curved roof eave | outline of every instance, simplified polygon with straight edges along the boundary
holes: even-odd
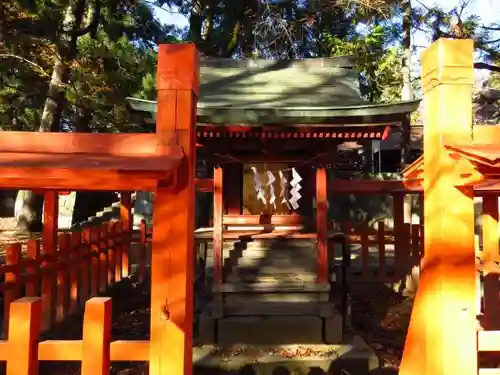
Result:
[[[238,123],[253,124],[289,123],[312,124],[319,124],[338,123],[338,119],[350,119],[349,123],[356,119],[358,123],[365,123],[377,118],[399,118],[416,110],[420,104],[420,100],[392,103],[363,104],[347,106],[317,107],[266,107],[262,106],[254,107],[218,106],[209,106],[199,102],[197,108],[198,122],[216,124]],[[157,102],[153,101],[135,98],[127,98],[128,103],[134,111],[150,113],[151,117],[156,118]]]

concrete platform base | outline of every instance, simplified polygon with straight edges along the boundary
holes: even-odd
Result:
[[[235,344],[266,345],[309,344],[336,344],[342,341],[342,317],[338,313],[330,317],[324,318],[317,316],[255,316],[225,317],[217,319],[202,313],[199,320],[198,340],[201,344],[216,344],[220,346],[227,346]]]
[[[220,347],[209,345],[193,348],[193,362],[195,374],[205,375],[214,373],[218,375],[226,373],[246,375],[319,375],[327,373],[333,375],[341,374],[342,369],[356,375],[369,375],[379,367],[379,361],[375,354],[359,336],[350,336],[343,343],[336,345],[295,345],[263,346],[235,345],[227,347]]]

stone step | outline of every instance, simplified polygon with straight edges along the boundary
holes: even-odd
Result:
[[[321,293],[317,293],[311,292],[313,293],[227,293],[224,297],[224,303],[245,305],[266,304],[270,303],[271,304],[276,303],[287,304],[290,309],[295,304],[319,304],[319,302],[325,302],[325,296]]]
[[[241,249],[227,248],[223,250],[224,256],[228,257],[230,254],[249,257],[256,258],[269,257],[273,257],[308,258],[317,258],[317,252],[315,248],[289,249],[262,248],[250,249]],[[211,250],[207,252],[207,258],[211,258],[213,253]]]
[[[229,246],[239,246],[244,247],[249,249],[256,248],[267,248],[271,247],[296,249],[303,248],[315,248],[315,242],[309,240],[305,241],[299,240],[282,242],[278,241],[274,241],[260,240],[261,239],[253,241],[234,241],[224,240],[224,247]],[[211,249],[213,245],[211,241],[207,243],[207,248]]]
[[[285,269],[273,267],[265,267],[249,269],[250,268],[240,268],[232,267],[229,275],[227,275],[227,281],[234,282],[238,280],[250,282],[255,282],[255,280],[269,280],[269,282],[278,283],[293,280],[299,282],[314,282],[317,276],[317,272],[314,268],[307,270],[296,268]],[[229,280],[230,276],[232,280]]]
[[[327,292],[331,289],[329,284],[318,284],[314,282],[304,282],[291,279],[285,280],[278,280],[274,279],[266,282],[252,282],[226,283],[219,285],[213,285],[213,292],[230,293],[244,293],[248,292],[253,293],[308,293]]]
[[[323,343],[323,319],[315,315],[309,316],[259,316],[237,317],[225,317],[218,320],[217,329],[218,344],[222,346],[238,343],[247,344],[281,345],[292,344]],[[337,328],[342,332],[341,318]]]
[[[249,257],[244,254],[240,257],[225,257],[224,259],[225,263],[230,261],[233,267],[247,268],[264,267],[286,268],[309,269],[316,267],[317,262],[317,258],[304,258],[296,257],[298,258],[284,256],[280,257],[275,256],[271,257]],[[213,267],[213,258],[211,257],[206,259],[205,263],[207,267]]]
[[[246,301],[242,302],[238,301],[230,301],[226,300],[224,303],[224,316],[299,316],[310,315],[324,317],[331,317],[338,313],[333,303],[316,301],[302,302],[289,302],[285,301],[279,302],[263,302],[255,303],[255,301]]]

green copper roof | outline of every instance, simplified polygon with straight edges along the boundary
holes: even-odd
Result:
[[[354,66],[354,60],[349,57],[337,57],[297,60],[241,60],[218,58],[202,58],[200,62],[200,96],[198,104],[198,123],[246,123],[250,124],[291,123],[308,123],[367,122],[376,122],[378,117],[383,117],[383,121],[400,120],[407,114],[417,109],[420,101],[413,101],[389,104],[375,104],[361,100],[357,75]],[[128,98],[131,108],[136,111],[156,113],[156,102],[132,98]]]

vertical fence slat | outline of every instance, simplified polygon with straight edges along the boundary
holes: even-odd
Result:
[[[120,219],[122,223],[122,228],[125,234],[125,240],[122,246],[122,277],[127,278],[129,275],[129,250],[131,238],[133,224],[132,219],[132,198],[130,192],[121,192]]]
[[[346,284],[351,281],[352,277],[351,256],[351,239],[350,235],[351,231],[351,224],[347,222],[346,222],[342,224],[341,224],[343,232],[345,233],[345,243],[344,241],[345,253],[345,260],[343,256],[343,260],[347,261],[348,264],[342,264],[343,268],[345,268],[345,275],[347,280],[343,280]]]
[[[86,304],[84,316],[83,333],[82,356],[81,375],[109,375],[110,359],[111,324],[112,312],[112,303],[111,298],[101,297],[89,299]]]
[[[109,224],[107,227],[107,233],[108,237],[107,244],[107,285],[110,286],[114,284],[115,276],[115,253],[114,248],[116,239],[114,229],[114,222]]]
[[[25,297],[13,302],[10,306],[10,311],[9,334],[7,350],[9,350],[9,357],[13,359],[7,361],[7,368],[6,375],[38,375],[38,348],[37,346],[41,323],[41,312],[42,304],[40,298]]]
[[[121,221],[119,221],[114,223],[112,229],[113,229],[114,243],[114,278],[115,282],[121,281],[121,274],[122,252],[122,225]]]
[[[400,276],[400,275],[404,274],[404,262],[405,255],[404,255],[406,243],[405,245],[404,240],[404,194],[400,193],[392,193],[393,199],[393,210],[394,226],[393,224],[394,232],[394,267],[396,275]]]
[[[327,174],[325,168],[317,168],[316,173],[316,209],[317,251],[317,283],[328,283],[328,220],[327,195]]]
[[[140,227],[140,258],[138,275],[140,281],[144,281],[145,273],[145,267],[146,263],[144,260],[145,256],[146,258],[147,250],[147,231],[146,222],[145,220],[141,220]]]
[[[56,322],[60,322],[67,316],[68,308],[69,284],[68,286],[69,275],[68,264],[70,245],[70,238],[68,234],[61,234],[58,238],[59,247],[58,256],[56,261],[57,275],[57,299],[56,312]]]
[[[9,270],[5,273],[4,294],[4,335],[8,338],[9,330],[9,314],[11,303],[19,298],[20,288],[19,280],[21,257],[21,243],[15,243],[13,244],[9,244],[6,249],[5,259],[5,263],[8,268],[12,267],[13,269]]]
[[[492,266],[496,266],[495,261],[498,257],[499,253],[499,241],[498,237],[499,231],[499,212],[498,197],[495,195],[484,195],[483,200],[482,231],[483,239],[483,262],[486,269]],[[483,324],[486,329],[495,330],[500,329],[500,301],[499,297],[500,283],[498,275],[485,273],[484,277],[484,320]],[[481,298],[481,291],[478,287],[479,293],[478,298]],[[480,287],[480,279],[476,281]]]
[[[147,242],[145,236],[145,245],[140,247],[139,257],[138,274],[139,281],[143,282],[144,281],[146,276],[146,272],[149,256],[150,247]]]
[[[44,262],[42,262],[41,267],[42,280],[41,287],[42,309],[42,317],[41,332],[49,329],[52,324],[54,317],[54,313],[56,290],[56,277],[57,267],[55,255],[50,248],[45,248],[45,241],[43,249],[44,251],[43,256]]]
[[[91,232],[90,228],[84,228],[82,234],[82,244],[80,248],[80,252],[81,260],[80,265],[81,269],[81,285],[80,290],[79,305],[82,306],[86,301],[89,297],[90,293],[90,276],[91,254]]]
[[[107,223],[100,226],[100,241],[98,247],[99,251],[98,255],[99,263],[99,292],[102,293],[106,291],[107,287],[108,276],[107,272],[108,256],[107,257],[108,249],[108,227]]]
[[[90,271],[90,296],[93,297],[98,295],[99,291],[99,253],[100,233],[100,229],[94,226],[91,230],[91,247],[90,258],[91,262]]]
[[[411,260],[412,266],[419,265],[420,259],[420,250],[421,246],[420,241],[420,225],[416,224],[412,224],[411,227]]]
[[[26,281],[25,292],[26,297],[37,297],[39,292],[39,276],[40,274],[39,269],[40,247],[40,240],[29,240],[27,244],[27,257],[30,262],[26,269],[26,273],[28,277]]]
[[[424,250],[425,246],[424,241],[424,194],[420,193],[418,197],[419,197],[419,214],[420,234],[420,255],[421,259],[423,258],[424,254]]]
[[[377,236],[379,268],[378,273],[380,281],[385,281],[386,277],[386,254],[385,249],[386,251],[385,230],[385,224],[382,220],[377,223]]]
[[[369,250],[369,229],[368,222],[364,222],[360,227],[361,243],[361,252],[362,274],[362,278],[370,278]]]
[[[410,269],[412,248],[411,241],[411,223],[405,223],[402,225],[401,242],[401,264],[402,276],[408,273]]]
[[[69,277],[69,314],[73,314],[77,311],[79,298],[79,284],[81,265],[82,260],[80,252],[80,248],[82,243],[82,236],[81,232],[72,232],[70,236],[70,240]]]
[[[214,184],[213,227],[213,247],[212,245],[213,271],[214,283],[219,284],[223,282],[222,268],[223,258],[223,205],[223,169],[217,166],[214,170]]]

